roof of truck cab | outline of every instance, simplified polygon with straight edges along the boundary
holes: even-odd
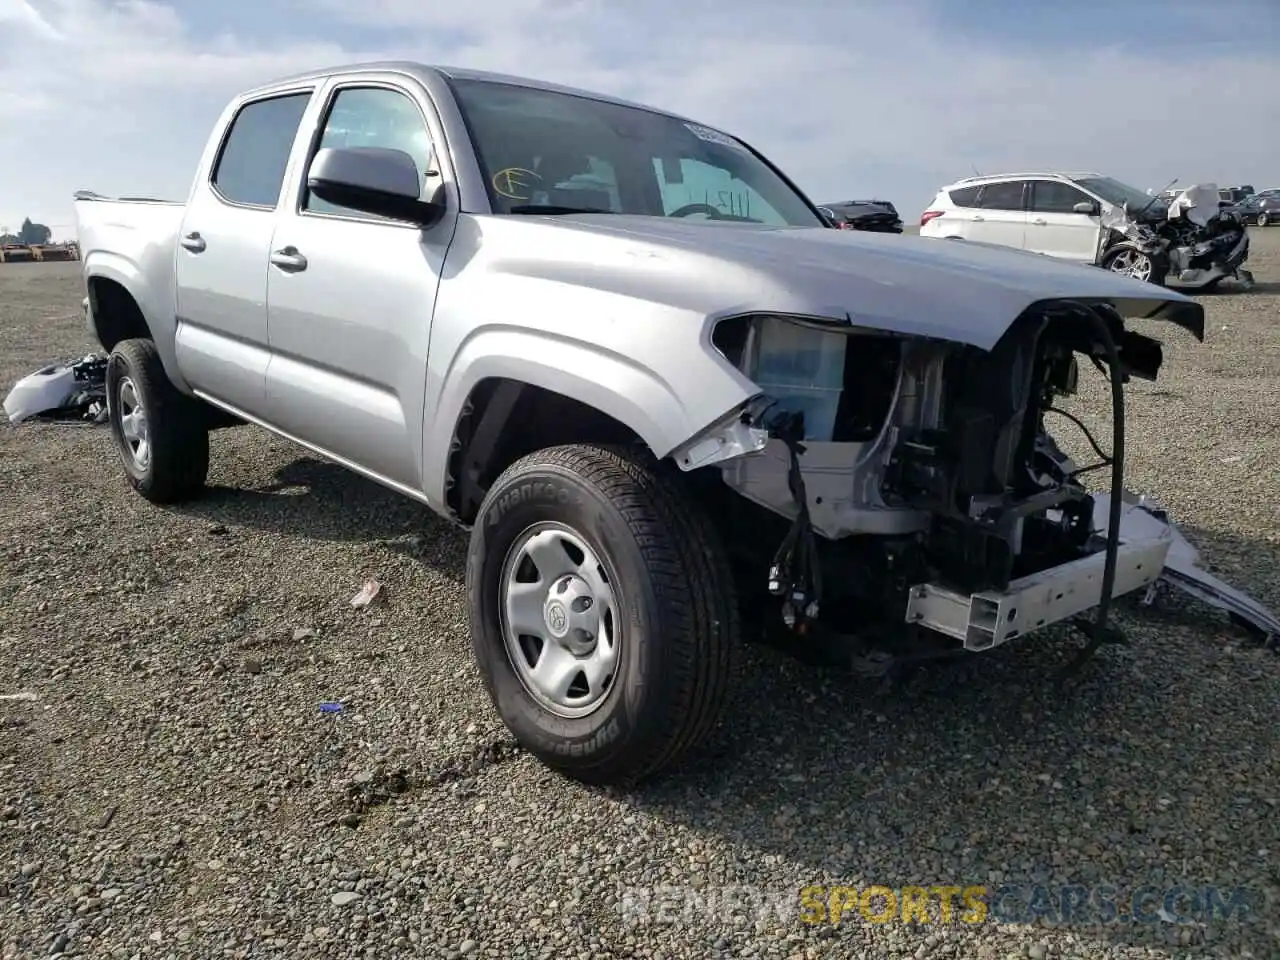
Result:
[[[646,104],[626,100],[598,92],[515,75],[410,61],[367,61],[358,63],[338,65],[282,77],[243,92],[241,96],[255,95],[308,80],[317,80],[337,75],[348,75],[366,73],[397,73],[425,81],[432,77],[460,80],[488,81],[580,96],[617,105],[637,108],[691,122],[690,118]]]

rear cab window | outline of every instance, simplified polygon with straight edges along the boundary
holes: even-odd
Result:
[[[241,107],[230,124],[211,174],[210,182],[216,195],[226,203],[258,209],[274,209],[279,201],[289,161],[302,118],[311,100],[312,90],[307,90],[254,100]]]

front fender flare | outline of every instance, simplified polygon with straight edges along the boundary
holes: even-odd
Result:
[[[649,448],[655,456],[662,459],[711,424],[755,395],[707,355],[708,374],[732,383],[727,404],[720,400],[715,409],[689,408],[660,374],[628,357],[593,345],[542,331],[510,326],[489,326],[475,332],[462,343],[434,391],[428,384],[428,395],[437,397],[424,420],[424,493],[432,505],[443,505],[451,440],[467,399],[477,384],[492,377],[513,380],[573,398],[596,409],[629,427]],[[723,381],[715,396],[725,398]]]

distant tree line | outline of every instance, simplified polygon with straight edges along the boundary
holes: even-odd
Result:
[[[34,222],[29,218],[25,218],[19,231],[15,234],[10,232],[9,228],[0,228],[0,244],[10,244],[19,243],[29,245],[43,245],[49,243],[51,236],[51,229],[46,225]]]

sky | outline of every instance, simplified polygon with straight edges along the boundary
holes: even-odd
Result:
[[[291,73],[363,60],[395,58],[511,73],[583,87],[668,109],[736,134],[767,154],[817,202],[871,197],[892,200],[912,223],[942,185],[966,175],[1015,170],[1089,170],[1108,174],[1144,189],[1172,181],[1280,187],[1280,0],[785,0],[488,0],[484,3],[413,0],[0,0],[0,227],[16,229],[26,215],[53,228],[55,240],[75,236],[71,196],[77,189],[184,200],[202,148],[226,100],[242,89]]]

